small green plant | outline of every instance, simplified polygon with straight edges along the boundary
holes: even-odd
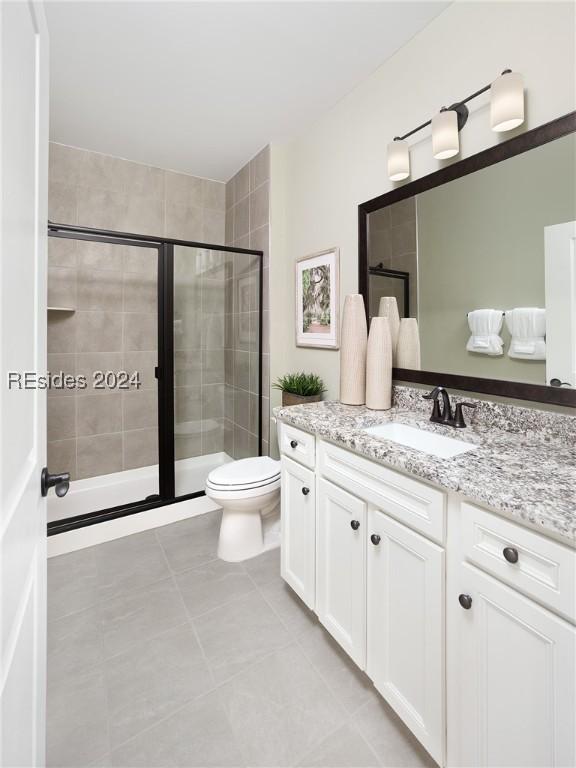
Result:
[[[326,391],[324,384],[321,378],[314,374],[301,372],[297,373],[287,374],[279,378],[272,386],[276,389],[289,393],[301,396],[315,396],[320,395]]]

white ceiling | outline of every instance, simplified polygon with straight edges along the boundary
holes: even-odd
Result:
[[[227,180],[265,144],[297,136],[450,4],[446,2],[404,2],[48,2],[47,7],[51,53],[51,140],[218,180]]]

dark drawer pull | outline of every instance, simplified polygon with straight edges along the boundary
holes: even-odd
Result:
[[[354,531],[358,530],[360,526],[360,522],[357,520],[352,520],[350,523],[351,526]]]
[[[381,539],[380,535],[376,534],[372,534],[370,537],[370,539],[373,545],[377,545],[380,543]]]
[[[472,598],[470,595],[464,594],[460,594],[458,599],[460,604],[462,608],[468,610],[471,608],[472,604]]]
[[[513,564],[517,563],[519,558],[518,550],[512,547],[507,547],[503,549],[503,555],[506,561]]]
[[[302,490],[302,494],[306,496],[310,493],[310,489],[307,487],[303,487]]]
[[[290,445],[292,449],[296,449],[297,445],[298,447],[298,442],[295,440],[291,440]]]

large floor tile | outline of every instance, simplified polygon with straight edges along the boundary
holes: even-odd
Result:
[[[282,578],[279,576],[260,587],[260,591],[266,600],[280,618],[289,631],[297,638],[301,633],[318,624],[317,616],[306,606]]]
[[[437,768],[436,764],[398,717],[382,698],[378,697],[361,708],[356,714],[353,721],[368,743],[375,752],[383,768]]]
[[[300,768],[376,768],[380,765],[374,753],[356,729],[347,724],[331,734],[301,760],[299,764]]]
[[[298,638],[298,643],[311,663],[321,675],[327,684],[347,710],[351,713],[378,695],[371,681],[357,666],[324,628],[319,624],[315,624],[303,631]]]
[[[47,765],[59,768],[63,766],[81,766],[88,765],[109,752],[109,745],[106,695],[102,670],[98,668],[88,673],[79,674],[62,682],[50,685],[48,691],[47,724]]]
[[[193,621],[216,682],[221,682],[240,672],[263,656],[288,644],[290,640],[288,633],[261,595],[254,592],[199,617]]]
[[[99,600],[105,600],[126,594],[134,590],[143,588],[169,576],[170,574],[164,555],[153,531],[140,533],[114,540],[94,548],[98,577]]]
[[[247,572],[251,577],[257,586],[262,586],[279,577],[280,573],[280,548],[275,548],[245,562],[244,564]]]
[[[157,529],[157,537],[164,551],[170,567],[173,572],[178,572],[199,566],[216,559],[221,513],[221,511],[207,513],[197,517],[177,522]]]
[[[48,559],[48,615],[50,621],[84,609],[96,603],[98,599],[98,585],[95,547]]]
[[[151,726],[189,701],[207,692],[213,687],[212,678],[192,628],[186,625],[169,631],[153,639],[132,647],[127,651],[106,662],[104,668],[110,720],[110,737],[113,749],[141,731]]]
[[[175,578],[190,616],[195,617],[244,595],[254,590],[254,586],[251,580],[246,574],[242,563],[229,563],[219,560],[215,560],[200,567],[178,574]]]
[[[103,650],[98,609],[96,605],[83,611],[78,612],[49,623],[47,630],[47,668],[49,682],[57,683],[65,679],[90,670],[101,663],[103,659]]]
[[[251,766],[294,766],[305,755],[333,731],[345,723],[346,714],[318,675],[309,664],[298,647],[293,645],[268,656],[260,662],[231,680],[218,691],[247,764]]]
[[[105,656],[109,657],[126,650],[135,643],[147,640],[164,631],[186,623],[188,619],[181,596],[172,579],[168,578],[151,586],[108,601],[99,605],[102,636]]]
[[[225,713],[215,693],[211,693],[190,703],[174,714],[154,727],[144,732],[114,751],[111,757],[111,765],[117,768],[143,767],[152,768],[224,768],[228,767],[241,768],[244,764]]]

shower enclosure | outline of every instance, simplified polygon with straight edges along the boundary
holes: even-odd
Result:
[[[60,282],[49,284],[48,311],[49,370],[53,382],[48,394],[48,466],[50,472],[71,471],[71,489],[63,499],[50,494],[48,535],[203,495],[206,477],[213,468],[230,460],[261,454],[262,322],[263,257],[260,251],[64,225],[49,224],[49,249],[59,251],[60,263],[69,259],[70,269],[59,269]]]

